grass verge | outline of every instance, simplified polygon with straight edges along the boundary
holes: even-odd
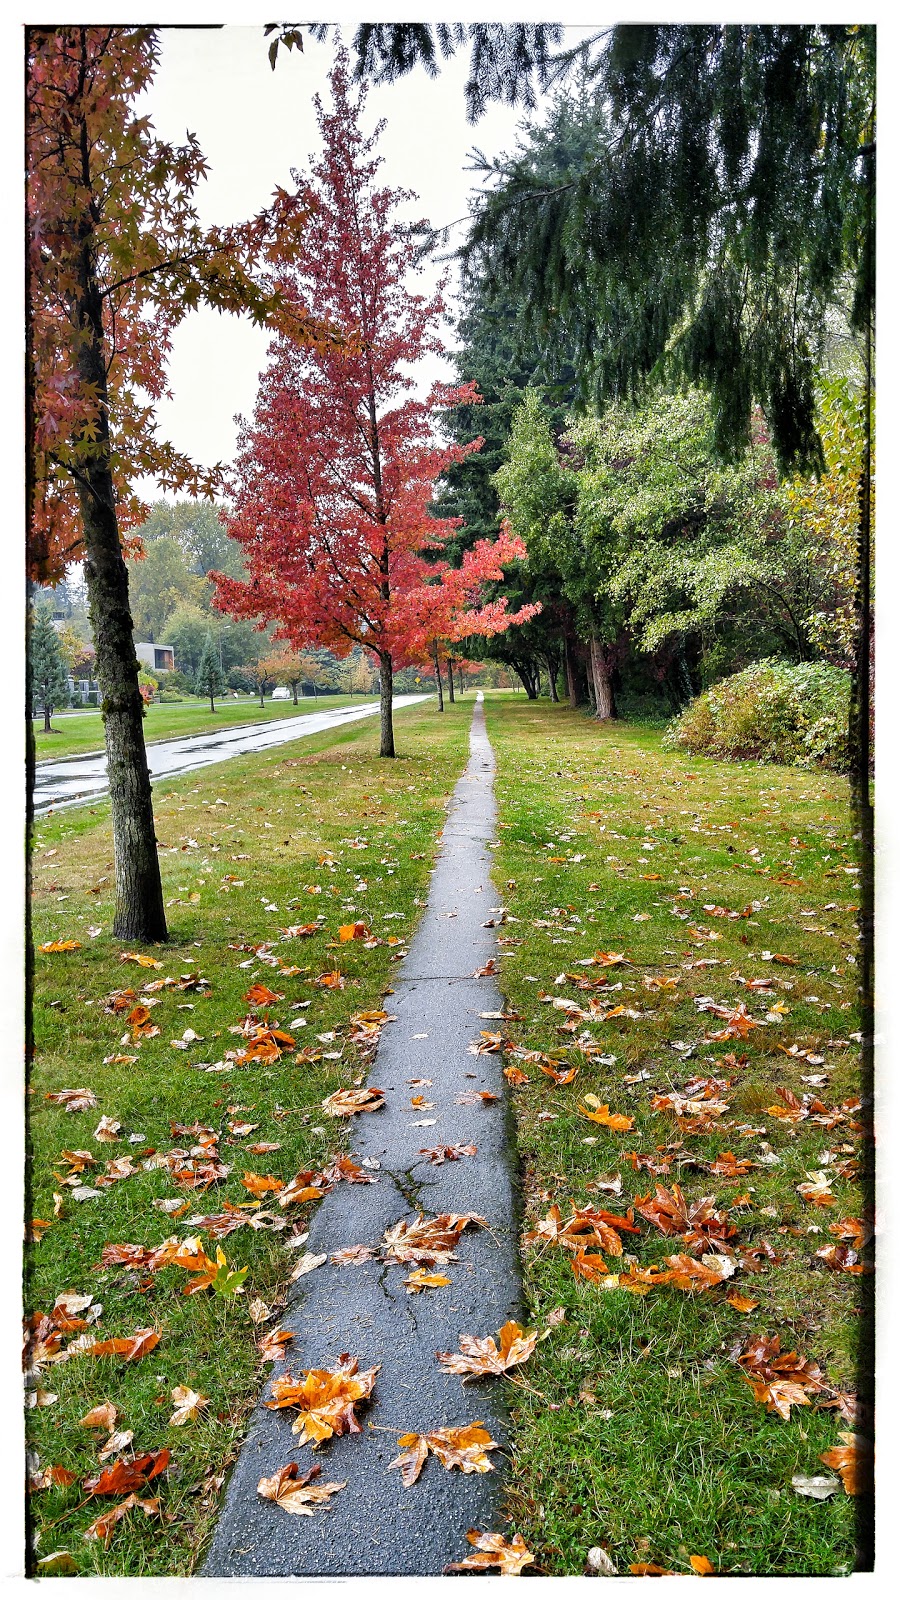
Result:
[[[376,702],[376,697],[366,696],[333,695],[320,698],[303,698],[296,707],[290,702],[268,702],[262,708],[257,700],[243,698],[240,702],[222,698],[213,714],[207,701],[192,700],[174,704],[151,704],[146,708],[144,731],[146,743],[198,733],[215,732],[225,727],[276,720],[354,705]],[[102,718],[97,710],[58,719],[49,735],[37,721],[34,725],[36,760],[41,761],[102,750],[104,742]]]
[[[865,1276],[831,1268],[815,1252],[841,1243],[841,1222],[862,1216],[855,998],[855,866],[845,783],[838,777],[769,766],[721,764],[662,750],[658,732],[623,725],[599,727],[566,708],[488,698],[487,727],[498,759],[499,839],[494,874],[509,915],[501,935],[503,986],[514,1047],[507,1057],[515,1104],[528,1234],[558,1205],[563,1223],[574,1208],[591,1205],[620,1214],[679,1184],[688,1206],[713,1195],[718,1222],[697,1223],[693,1244],[636,1210],[620,1255],[590,1243],[589,1278],[574,1275],[575,1251],[540,1237],[522,1247],[531,1322],[562,1305],[567,1317],[515,1382],[510,1515],[546,1574],[580,1574],[589,1548],[603,1545],[617,1570],[692,1572],[692,1556],[730,1574],[839,1574],[853,1568],[859,1506],[820,1460],[844,1431],[870,1432],[854,1408]],[[752,1336],[778,1333],[782,1352],[796,1351],[819,1364],[824,1387],[803,1391],[786,1419],[757,1399],[737,1360]],[[616,1275],[667,1263],[674,1251],[715,1256],[717,1232],[739,1269],[718,1288],[686,1293],[669,1283],[638,1293],[617,1286]],[[829,1499],[808,1499],[791,1487],[794,1475],[835,1479]],[[604,1106],[625,1122],[617,1129],[584,1114]],[[540,1070],[543,1065],[578,1076],[562,1085]],[[624,959],[587,965],[596,951]]]
[[[30,1380],[29,1442],[36,1479],[55,1466],[73,1481],[37,1489],[28,1497],[38,1560],[63,1549],[82,1575],[176,1575],[191,1571],[216,1515],[221,1488],[267,1369],[260,1365],[256,1339],[275,1323],[297,1251],[284,1249],[289,1235],[303,1231],[309,1203],[280,1210],[274,1189],[254,1201],[242,1181],[247,1172],[282,1183],[352,1146],[353,1129],[322,1114],[323,1097],[365,1073],[364,1056],[347,1037],[352,1015],[380,1006],[423,903],[448,796],[466,760],[470,705],[449,707],[442,718],[429,703],[397,716],[398,760],[377,759],[377,727],[371,721],[310,739],[299,756],[274,751],[154,786],[171,943],[150,952],[160,969],[123,962],[121,946],[110,939],[113,871],[107,802],[39,820],[33,832],[34,945],[74,939],[79,949],[35,955],[33,1063],[29,1078],[30,1216],[40,1220],[28,1256],[28,1310],[48,1314],[61,1294],[91,1295],[104,1309],[95,1324],[91,1305],[73,1314],[90,1324],[63,1328],[62,1349],[85,1333],[104,1341],[152,1328],[159,1344],[135,1362],[120,1354],[53,1359],[54,1333]],[[157,1271],[129,1262],[100,1268],[105,1245],[158,1246],[171,1235],[199,1235],[210,1255],[217,1241],[188,1217],[224,1211],[227,1203],[289,1224],[276,1232],[264,1216],[222,1240],[230,1269],[249,1269],[241,1294],[185,1293],[193,1275],[174,1264]],[[134,1435],[121,1459],[169,1448],[170,1464],[140,1495],[160,1500],[158,1516],[136,1507],[113,1528],[110,1543],[83,1536],[96,1517],[120,1502],[85,1493],[107,1433],[80,1426],[82,1416],[105,1401],[117,1407],[116,1429]],[[228,1031],[252,1012],[289,1032],[296,1043],[273,1061],[206,1071],[246,1042]],[[155,1160],[173,1149],[212,1152],[229,1172],[206,1188],[193,1188]],[[209,1399],[195,1419],[173,1427],[171,1391],[180,1385]],[[97,1106],[72,1114],[45,1096],[82,1087],[91,1091]],[[210,987],[144,989],[144,983],[198,972]],[[128,1009],[149,999],[151,1035],[134,1040]],[[380,941],[338,943],[338,928],[363,921]],[[285,997],[265,1007],[244,998],[255,981]],[[129,987],[136,994],[118,1014],[104,1008],[107,997]],[[288,938],[279,930],[320,920],[320,932]],[[95,1136],[102,1117],[120,1124],[109,1143]],[[337,969],[343,987],[322,989],[315,980]],[[182,1216],[161,1208],[188,1201]],[[283,967],[265,961],[267,945]]]

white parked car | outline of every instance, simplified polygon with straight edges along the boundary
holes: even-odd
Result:
[[[290,688],[283,686],[279,686],[274,689],[271,696],[272,700],[285,701],[291,698]]]

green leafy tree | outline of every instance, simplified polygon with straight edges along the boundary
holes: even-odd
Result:
[[[160,538],[174,539],[181,548],[192,573],[202,576],[215,569],[236,577],[242,575],[243,563],[240,548],[229,536],[220,518],[220,510],[215,504],[197,500],[183,500],[175,503],[160,501],[153,506],[148,517],[137,531],[146,547]]]
[[[137,638],[156,641],[165,629],[167,622],[179,605],[190,604],[199,607],[204,597],[210,593],[209,585],[201,578],[192,573],[181,545],[172,537],[162,536],[146,544],[143,559],[132,562],[129,585],[132,614]]]
[[[211,632],[208,631],[194,682],[194,691],[197,695],[209,696],[210,708],[215,713],[215,695],[224,693],[227,687],[227,681],[219,659],[219,654]]]
[[[51,732],[51,717],[54,710],[68,703],[69,698],[67,666],[58,634],[53,624],[49,608],[42,606],[33,609],[30,621],[27,660],[29,695],[33,707],[38,707],[44,714],[44,732]]]

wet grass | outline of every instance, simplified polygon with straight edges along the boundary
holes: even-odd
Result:
[[[103,1304],[102,1318],[89,1330],[102,1340],[153,1327],[161,1340],[141,1361],[77,1356],[42,1368],[40,1386],[57,1399],[28,1412],[29,1445],[43,1469],[56,1464],[76,1474],[75,1483],[30,1495],[37,1558],[66,1549],[83,1575],[177,1575],[192,1571],[217,1513],[223,1483],[268,1368],[259,1364],[251,1305],[262,1300],[276,1318],[297,1253],[284,1250],[286,1234],[241,1228],[223,1241],[229,1264],[249,1268],[243,1293],[228,1300],[208,1292],[184,1297],[187,1274],[172,1266],[154,1275],[97,1265],[107,1242],[155,1246],[171,1235],[197,1232],[151,1204],[184,1195],[189,1216],[247,1202],[245,1170],[288,1180],[299,1170],[319,1168],[340,1146],[352,1148],[353,1130],[321,1114],[324,1096],[359,1079],[366,1067],[345,1034],[351,1015],[380,1005],[423,905],[448,796],[466,761],[470,702],[439,716],[431,703],[397,714],[398,760],[379,762],[374,721],[310,738],[299,755],[276,751],[155,785],[155,806],[171,941],[148,952],[163,964],[159,971],[121,962],[122,947],[111,939],[113,868],[107,802],[40,819],[33,836],[34,943],[76,939],[77,951],[35,955],[33,1065],[29,1077],[30,1215],[51,1224],[28,1252],[28,1310],[46,1313],[64,1291],[91,1294]],[[82,1503],[103,1437],[77,1425],[89,1408],[108,1400],[119,1409],[117,1428],[133,1430],[132,1452],[171,1449],[169,1470],[143,1493],[160,1495],[161,1520],[134,1511],[119,1524],[108,1550],[83,1536],[90,1522],[114,1501]],[[268,1013],[321,1059],[303,1060],[290,1048],[274,1064],[201,1071],[242,1042],[227,1031],[251,1010],[243,996],[256,980],[285,995]],[[170,1125],[195,1122],[220,1132],[220,1154],[232,1172],[205,1192],[180,1191],[166,1169],[144,1170],[142,1152],[190,1146]],[[210,981],[209,994],[163,988],[151,1015],[159,1036],[132,1043],[124,1020],[102,1006],[111,991],[197,971]],[[130,1154],[137,1172],[79,1203],[65,1184],[64,1150],[85,1150],[97,1163],[80,1180],[89,1188],[107,1160]],[[194,1388],[211,1401],[195,1422],[173,1428],[170,1392],[177,1384]],[[358,920],[397,944],[331,946],[340,925]],[[46,1100],[46,1094],[84,1086],[96,1094],[97,1109],[72,1114]],[[289,978],[241,947],[266,942],[303,972]],[[304,939],[283,939],[278,930],[322,915],[321,932]],[[116,1143],[98,1142],[93,1133],[103,1115],[122,1123]],[[325,991],[312,981],[333,968],[342,972],[345,988]],[[254,1132],[230,1142],[229,1120],[254,1123]],[[188,1027],[201,1037],[186,1050],[172,1048]],[[256,1157],[242,1148],[257,1140],[280,1146]],[[290,1232],[300,1228],[309,1206],[292,1207]]]
[[[813,1252],[834,1241],[832,1221],[860,1214],[858,1112],[832,1128],[773,1115],[778,1089],[817,1095],[831,1108],[859,1093],[855,1006],[855,867],[845,784],[832,775],[750,764],[719,764],[662,751],[660,734],[645,727],[598,726],[566,708],[491,697],[487,704],[488,729],[498,760],[499,825],[494,877],[510,918],[502,930],[502,989],[522,1021],[510,1025],[510,1037],[529,1049],[565,1050],[577,1081],[559,1088],[535,1065],[509,1057],[531,1080],[510,1090],[514,1100],[528,1230],[557,1202],[563,1212],[590,1203],[622,1213],[634,1199],[679,1182],[689,1200],[713,1194],[746,1245],[768,1240],[781,1260],[736,1275],[730,1284],[758,1303],[748,1314],[731,1308],[722,1289],[692,1295],[663,1285],[643,1296],[574,1278],[568,1252],[545,1245],[523,1247],[526,1293],[533,1324],[561,1305],[566,1319],[539,1348],[515,1386],[510,1516],[546,1574],[580,1574],[589,1548],[602,1544],[621,1573],[642,1562],[689,1574],[691,1556],[704,1556],[721,1573],[810,1575],[847,1573],[854,1565],[854,1502],[841,1490],[822,1503],[795,1494],[790,1478],[827,1472],[819,1457],[850,1425],[833,1410],[796,1407],[786,1421],[757,1402],[735,1359],[749,1335],[780,1333],[782,1346],[817,1360],[834,1390],[854,1391],[861,1322],[860,1277],[827,1270]],[[604,975],[623,984],[611,1000],[641,1014],[565,1027],[567,1016],[540,996],[590,1000],[565,974],[599,976],[604,969],[576,964],[599,950],[627,956]],[[650,1102],[700,1076],[719,1079],[728,1109],[699,1133]],[[706,1042],[724,1023],[694,1004],[703,995],[734,1008],[742,1000],[758,1025],[744,1038]],[[685,1246],[637,1216],[641,1234],[624,1238],[642,1268]],[[755,1162],[746,1177],[728,1183],[690,1164],[712,1160],[725,1149]],[[587,1093],[634,1121],[623,1133],[590,1122],[579,1109]],[[831,1206],[806,1204],[796,1185],[823,1168],[833,1174]],[[634,1169],[627,1151],[670,1160],[668,1175]],[[741,987],[736,978],[777,980],[769,996]],[[674,989],[649,991],[646,977],[677,978]],[[782,1053],[793,1045],[825,1060],[820,1065]],[[595,1040],[592,1056],[577,1047],[581,1032]],[[734,918],[704,912],[704,905],[745,913]],[[622,1179],[619,1196],[596,1186]]]

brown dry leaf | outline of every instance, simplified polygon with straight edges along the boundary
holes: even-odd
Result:
[[[313,1481],[320,1475],[321,1467],[314,1466],[300,1476],[297,1463],[290,1462],[271,1478],[262,1478],[258,1484],[257,1492],[261,1497],[271,1500],[287,1512],[296,1515],[312,1516],[316,1505],[328,1505],[333,1494],[346,1487],[346,1481],[341,1482],[317,1483]]]
[[[689,1558],[690,1564],[694,1571],[699,1575],[714,1575],[715,1569],[707,1557],[700,1555],[691,1555]]]
[[[316,980],[309,980],[318,986],[329,989],[343,989],[345,986],[345,979],[339,970],[332,970],[321,974]]]
[[[38,948],[41,953],[57,953],[73,951],[82,948],[81,942],[73,940],[63,940],[59,941],[53,941],[42,944]]]
[[[376,1251],[374,1247],[367,1245],[362,1244],[343,1248],[332,1254],[331,1258],[332,1264],[340,1266],[362,1264],[375,1258]]]
[[[284,1182],[270,1175],[262,1175],[252,1172],[245,1172],[241,1180],[243,1186],[255,1197],[261,1197],[268,1193],[280,1194],[284,1189]]]
[[[521,1535],[516,1533],[510,1542],[500,1533],[482,1533],[473,1528],[467,1532],[467,1539],[475,1548],[477,1553],[445,1568],[445,1572],[462,1571],[483,1571],[497,1566],[503,1576],[516,1576],[521,1574],[523,1567],[534,1562],[535,1557],[527,1548]]]
[[[83,1088],[71,1090],[68,1089],[56,1092],[46,1093],[44,1097],[49,1103],[62,1105],[67,1112],[79,1112],[95,1108],[98,1104],[97,1098],[91,1090]]]
[[[334,1369],[310,1369],[296,1379],[287,1374],[274,1380],[272,1387],[272,1398],[264,1403],[270,1410],[293,1406],[298,1412],[292,1431],[299,1434],[299,1443],[312,1442],[314,1447],[335,1434],[362,1432],[353,1410],[357,1404],[371,1395],[379,1367],[374,1367],[362,1373],[358,1372],[358,1358],[343,1354]]]
[[[412,1223],[402,1220],[385,1230],[382,1251],[385,1259],[429,1265],[444,1265],[455,1258],[453,1252],[465,1227],[469,1225],[487,1226],[485,1219],[477,1214],[442,1214],[433,1218],[426,1218],[421,1212]]]
[[[128,952],[122,952],[119,957],[120,961],[126,963],[133,963],[145,968],[152,968],[161,969],[163,964],[162,962],[150,956],[144,954]]]
[[[820,1455],[820,1461],[839,1472],[846,1494],[853,1495],[867,1492],[872,1488],[873,1445],[871,1440],[860,1434],[843,1431],[838,1436],[845,1442]]]
[[[429,1452],[433,1453],[448,1470],[457,1467],[465,1474],[485,1473],[494,1469],[486,1451],[500,1448],[479,1420],[461,1427],[438,1429],[425,1435],[410,1433],[398,1437],[398,1444],[403,1448],[402,1452],[387,1468],[400,1467],[402,1480],[407,1487],[412,1485],[418,1478]]]
[[[295,1337],[291,1331],[284,1329],[273,1329],[263,1335],[257,1346],[260,1359],[269,1361],[284,1360],[286,1355],[285,1346]]]
[[[726,1303],[738,1312],[746,1314],[751,1312],[757,1308],[759,1302],[733,1289],[725,1297]]]
[[[262,983],[254,982],[244,996],[245,1002],[252,1006],[271,1006],[284,999],[284,995],[273,991]]]
[[[508,1065],[503,1068],[503,1075],[509,1082],[515,1086],[519,1086],[530,1082],[529,1077],[520,1069],[512,1065]]]
[[[852,1275],[861,1275],[874,1270],[871,1266],[858,1262],[856,1251],[846,1244],[834,1244],[824,1246],[815,1252],[815,1258],[821,1260],[829,1270]]]
[[[609,1276],[611,1270],[599,1254],[589,1254],[579,1248],[570,1263],[573,1274],[577,1278],[583,1278],[589,1281],[595,1281]]]
[[[345,943],[360,940],[366,940],[372,937],[371,931],[364,922],[358,921],[353,923],[340,926],[338,931],[340,943]]]
[[[527,1360],[534,1351],[538,1336],[536,1331],[527,1332],[519,1324],[510,1320],[503,1325],[498,1334],[499,1346],[491,1336],[479,1337],[466,1334],[459,1335],[460,1353],[437,1352],[437,1359],[445,1371],[462,1375],[464,1382],[471,1376],[501,1375]]]
[[[408,1294],[416,1294],[428,1288],[446,1286],[450,1284],[452,1280],[444,1275],[436,1273],[430,1273],[422,1267],[413,1270],[408,1277],[403,1280]]]
[[[181,1426],[190,1421],[195,1420],[201,1411],[209,1406],[210,1402],[208,1398],[186,1386],[178,1385],[171,1392],[171,1399],[176,1408],[169,1420],[169,1426]]]
[[[463,1157],[474,1157],[477,1153],[477,1146],[473,1144],[464,1145],[458,1144],[456,1145],[442,1145],[432,1148],[424,1148],[419,1151],[420,1155],[427,1157],[432,1165],[442,1165],[446,1160],[457,1161]]]
[[[159,1344],[160,1336],[154,1329],[137,1329],[133,1336],[114,1338],[92,1343],[86,1352],[92,1356],[97,1357],[114,1354],[123,1355],[128,1362],[139,1360]]]
[[[385,1092],[373,1087],[370,1088],[344,1089],[336,1091],[320,1104],[327,1115],[334,1117],[349,1117],[361,1112],[373,1112],[382,1108],[385,1102]]]
[[[116,1406],[109,1402],[105,1402],[93,1408],[79,1420],[78,1426],[93,1428],[105,1428],[109,1434],[113,1432],[118,1414]]]
[[[619,1114],[611,1113],[608,1104],[602,1104],[594,1095],[586,1095],[585,1100],[588,1104],[578,1106],[579,1111],[592,1122],[608,1127],[613,1131],[628,1131],[634,1126],[634,1118]],[[588,1109],[589,1105],[596,1109]]]
[[[639,1562],[629,1564],[629,1570],[633,1575],[640,1576],[654,1576],[675,1575],[672,1569],[666,1569],[653,1562]]]
[[[793,1405],[810,1405],[809,1393],[819,1391],[826,1387],[824,1377],[817,1365],[796,1352],[781,1353],[779,1334],[770,1336],[760,1335],[752,1336],[738,1357],[738,1362],[752,1388],[756,1399],[787,1420]]]
[[[88,1497],[127,1494],[140,1490],[148,1483],[165,1471],[170,1459],[170,1451],[166,1448],[138,1456],[127,1462],[119,1461],[108,1467],[95,1477],[84,1480],[84,1487]]]
[[[797,1191],[806,1202],[821,1207],[828,1207],[836,1202],[830,1186],[831,1181],[829,1173],[822,1171],[807,1172],[807,1181],[796,1186]]]
[[[870,1222],[854,1217],[849,1217],[829,1224],[829,1232],[839,1239],[849,1241],[856,1250],[862,1250],[873,1236],[874,1231]]]
[[[688,1203],[680,1187],[676,1182],[670,1191],[661,1185],[657,1185],[655,1197],[637,1196],[634,1202],[635,1209],[665,1235],[677,1235],[683,1238],[690,1247],[699,1249],[710,1243],[724,1249],[726,1241],[736,1236],[738,1230],[728,1222],[724,1214],[716,1210],[713,1197],[703,1197]]]
[[[105,1462],[119,1455],[131,1445],[134,1435],[131,1429],[112,1432],[100,1451],[98,1457],[99,1462]]]
[[[28,1480],[28,1492],[38,1492],[54,1486],[63,1487],[69,1487],[76,1479],[76,1474],[59,1465],[52,1465],[42,1471],[32,1473]]]
[[[92,1136],[99,1142],[118,1142],[121,1134],[121,1122],[103,1114]]]
[[[666,1257],[670,1267],[661,1280],[680,1290],[689,1291],[705,1291],[719,1286],[736,1272],[735,1263],[730,1255],[706,1254],[698,1261],[686,1253]]]
[[[109,1548],[116,1526],[134,1508],[142,1510],[146,1516],[159,1515],[159,1497],[143,1500],[135,1493],[131,1494],[108,1512],[102,1514],[92,1522],[85,1532],[84,1538],[101,1540],[105,1548]]]

